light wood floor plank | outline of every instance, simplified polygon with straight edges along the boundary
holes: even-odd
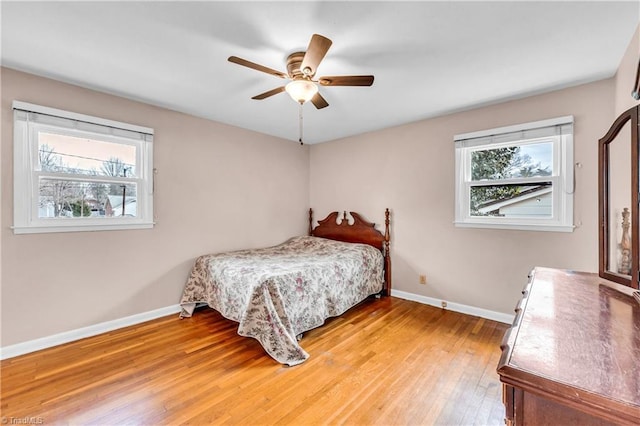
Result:
[[[306,333],[301,344],[312,357],[300,366],[288,367],[278,364],[267,355],[257,341],[236,335],[237,325],[209,309],[198,310],[192,318],[182,320],[171,316],[26,355],[2,361],[0,408],[5,419],[39,418],[46,424],[116,424],[173,425],[177,424],[298,425],[472,425],[502,425],[504,412],[496,367],[500,353],[500,343],[507,325],[395,298],[370,299],[340,317],[328,320],[324,326]]]

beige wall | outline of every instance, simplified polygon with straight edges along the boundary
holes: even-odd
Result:
[[[278,243],[293,235],[305,233],[307,228],[309,148],[296,143],[260,134],[7,69],[2,69],[2,129],[1,138],[2,204],[1,208],[2,298],[2,346],[9,345],[177,304],[190,267],[196,255],[231,249],[254,247]],[[13,99],[155,128],[154,164],[158,171],[156,182],[155,209],[157,224],[152,230],[20,235],[12,234],[12,116],[11,103]]]
[[[511,313],[527,280],[527,273],[536,265],[594,271],[598,269],[597,202],[597,141],[610,125],[614,104],[614,80],[603,81],[546,94],[392,128],[311,147],[311,203],[320,217],[335,209],[346,209],[363,212],[373,221],[382,223],[384,207],[392,208],[392,242],[393,284],[395,289],[504,313]],[[454,228],[454,135],[479,130],[556,117],[572,114],[575,118],[574,156],[583,167],[576,169],[575,207],[574,218],[578,228],[572,233],[541,232]],[[419,274],[426,274],[428,282],[425,287],[419,284]]]
[[[635,81],[636,74],[638,69],[638,62],[640,59],[640,24],[631,40],[615,76],[615,117],[628,109],[634,106],[638,103],[631,95]]]

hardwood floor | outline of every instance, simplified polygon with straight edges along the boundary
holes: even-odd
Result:
[[[196,312],[192,318],[181,320],[175,315],[1,362],[1,414],[7,423],[29,421],[33,424],[173,424],[310,425],[314,424],[429,425],[502,425],[504,412],[496,368],[500,353],[500,343],[507,325],[395,298],[369,299],[340,317],[329,320],[324,326],[306,333],[300,345],[312,356],[304,363],[294,367],[283,367],[268,356],[256,340],[236,335],[237,325],[208,308]]]

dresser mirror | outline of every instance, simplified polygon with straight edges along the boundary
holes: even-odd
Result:
[[[640,105],[626,111],[616,119],[607,133],[599,141],[599,273],[600,277],[638,289],[640,255],[638,209],[638,195],[640,187],[640,179],[638,163],[639,147],[638,129]]]

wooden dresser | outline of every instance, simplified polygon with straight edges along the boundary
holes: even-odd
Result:
[[[632,295],[634,289],[601,279],[595,274],[544,268],[535,268],[516,308],[515,324],[506,332],[502,345],[502,354],[497,370],[503,383],[503,398],[506,410],[506,424],[511,425],[640,425],[640,305]]]

